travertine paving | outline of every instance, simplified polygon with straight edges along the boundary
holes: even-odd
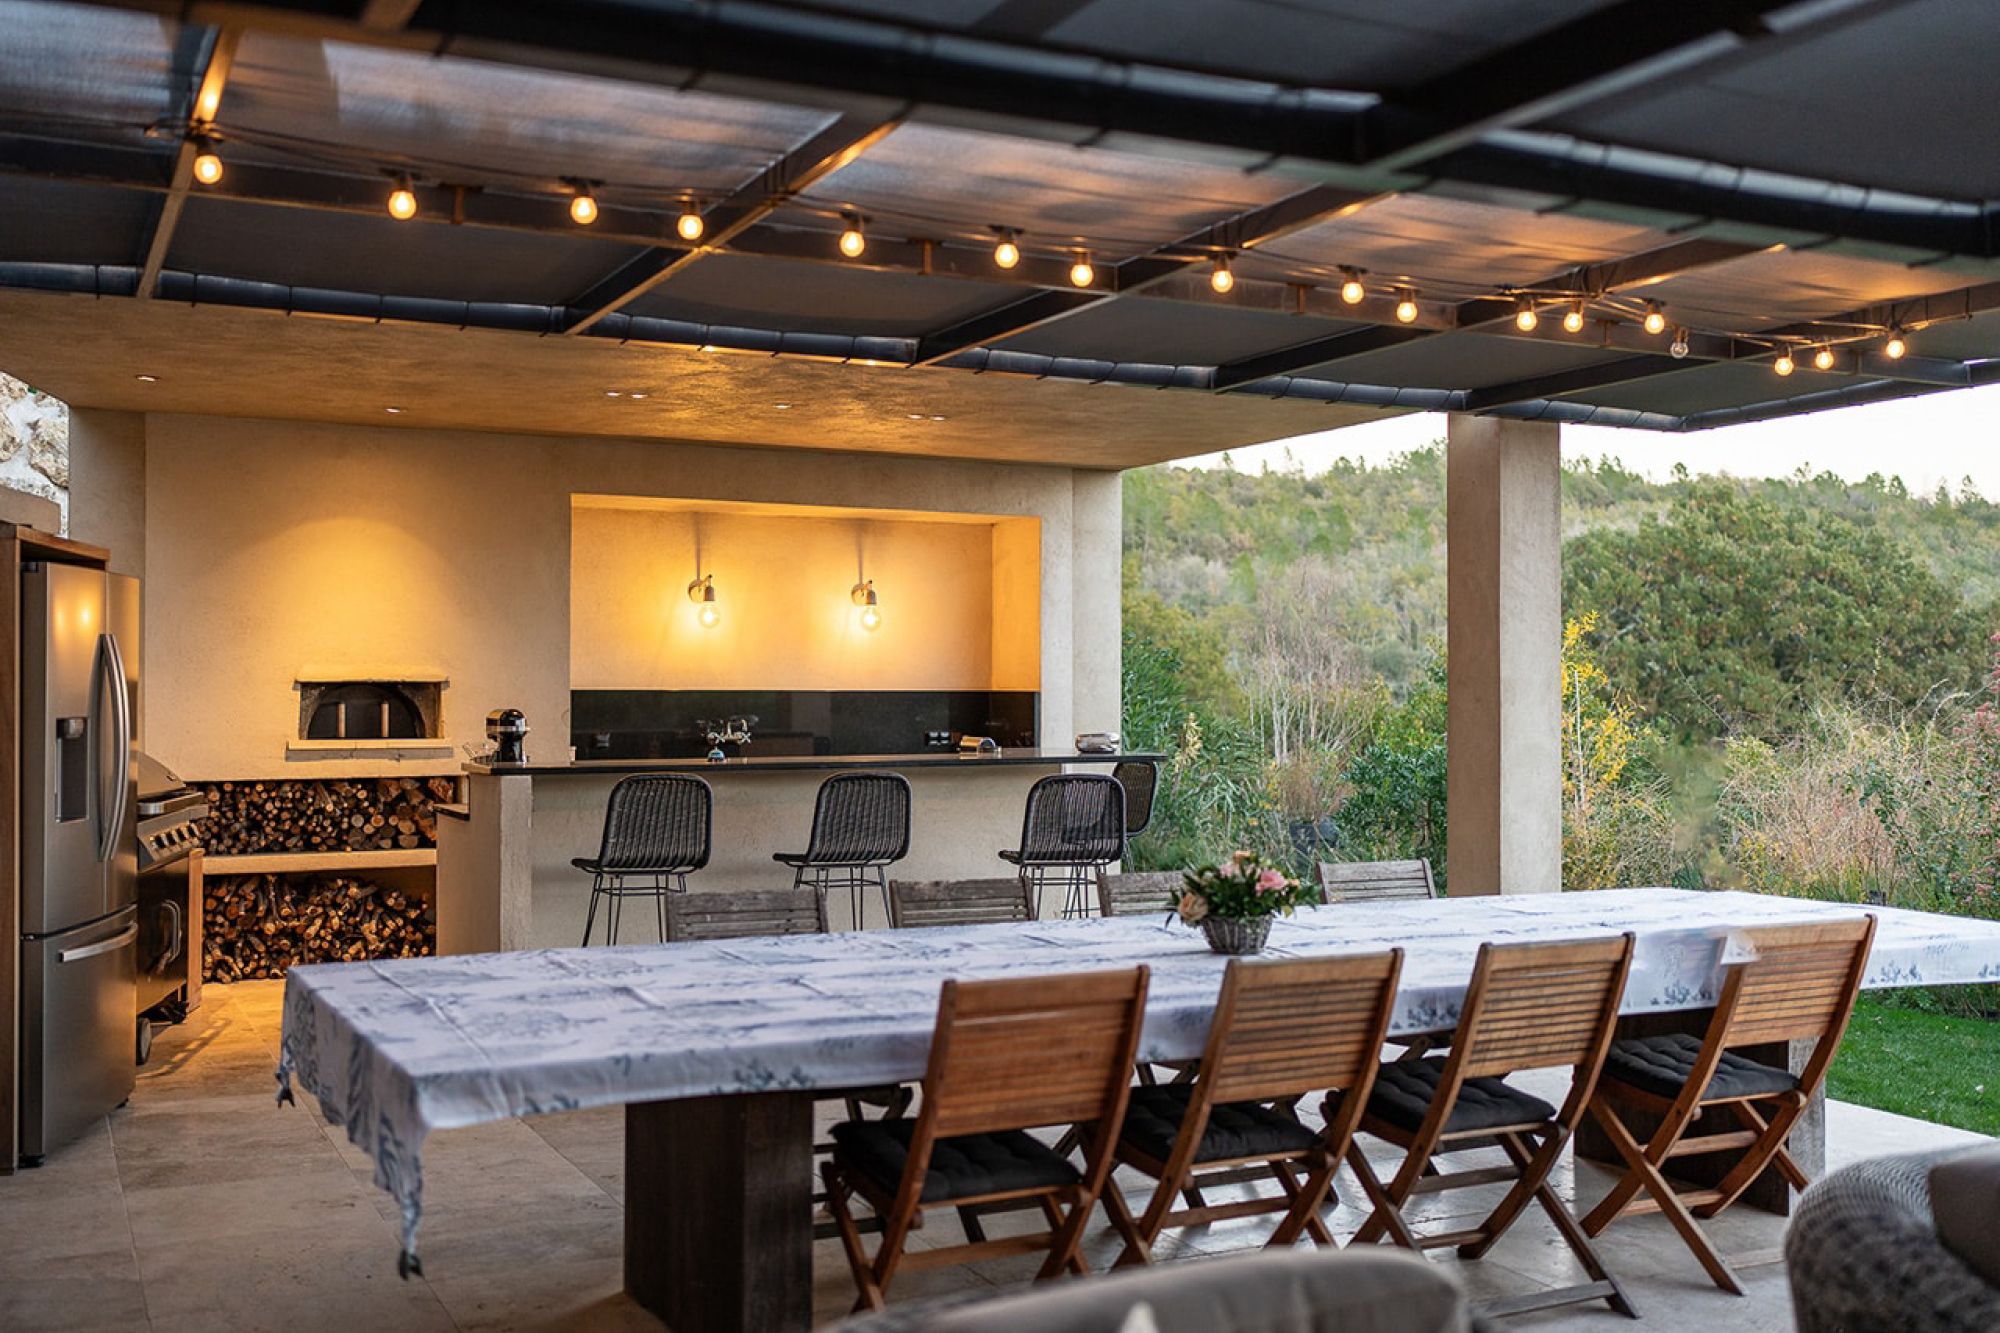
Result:
[[[434,1135],[425,1149],[424,1279],[397,1279],[398,1227],[391,1199],[372,1184],[372,1164],[321,1121],[309,1103],[280,1109],[273,1103],[281,982],[206,987],[203,1006],[182,1026],[162,1030],[130,1104],[39,1168],[0,1178],[0,1328],[16,1333],[51,1330],[399,1333],[403,1330],[638,1330],[661,1326],[621,1294],[622,1113],[614,1109],[521,1120]],[[1748,1269],[1746,1299],[1715,1291],[1661,1218],[1625,1220],[1607,1231],[1602,1247],[1653,1330],[1790,1330],[1790,1307],[1781,1265]],[[1482,1261],[1433,1258],[1457,1271],[1477,1298],[1569,1283],[1581,1275],[1547,1224],[1531,1213]],[[1836,1103],[1828,1112],[1831,1164],[1973,1138],[1960,1132]],[[893,1292],[904,1301],[970,1286],[998,1290],[1025,1282],[1037,1260],[1025,1256],[966,1269],[910,1274]],[[1248,1219],[1169,1237],[1161,1251],[1191,1261],[1260,1243],[1269,1223]],[[1776,1250],[1784,1221],[1739,1208],[1712,1226],[1727,1253]],[[815,1248],[817,1318],[828,1323],[846,1309],[853,1292],[836,1241]],[[1538,1331],[1626,1327],[1600,1304],[1514,1319],[1510,1326]],[[1588,1165],[1558,1173],[1558,1191],[1593,1201],[1609,1177]],[[1107,1262],[1115,1250],[1106,1229],[1092,1242],[1091,1260]],[[1343,1236],[1361,1219],[1343,1203],[1332,1223]],[[1454,1213],[1478,1206],[1480,1191],[1442,1201]],[[1342,1198],[1359,1196],[1343,1172]]]

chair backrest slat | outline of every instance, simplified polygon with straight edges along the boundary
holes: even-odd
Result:
[[[597,862],[604,870],[628,873],[690,871],[702,869],[709,859],[713,791],[701,777],[682,774],[643,774],[624,777],[613,789],[608,800],[601,848]]]
[[[1378,1060],[1392,1012],[1402,957],[1400,949],[1383,953],[1289,960],[1232,961],[1224,983],[1200,1077],[1210,1098],[1222,1102],[1270,1100],[1314,1091],[1351,1088]]]
[[[1169,911],[1169,904],[1185,887],[1184,875],[1178,871],[1111,873],[1098,872],[1099,911],[1104,916],[1156,915],[1163,916]]]
[[[887,864],[901,859],[908,853],[911,818],[911,788],[907,779],[898,773],[883,771],[838,773],[824,780],[818,792],[807,857],[808,864],[847,865]]]
[[[1482,946],[1468,989],[1450,1059],[1467,1079],[1559,1065],[1576,1066],[1599,1060],[1608,1044],[1630,961],[1633,937],[1629,933],[1612,939]]]
[[[1787,1040],[1819,1040],[1844,1028],[1863,974],[1874,931],[1873,916],[1849,922],[1751,929],[1740,936],[1756,956],[1737,966],[1742,974],[1725,1042],[1732,1046]]]
[[[892,927],[901,928],[998,923],[1033,919],[1034,911],[1030,889],[1017,877],[947,881],[890,881],[889,888]]]
[[[827,931],[824,897],[810,889],[780,889],[675,893],[666,895],[667,941],[672,942],[822,933]]]
[[[937,1137],[1107,1119],[1122,1112],[1142,1016],[1148,969],[1141,967],[1130,971],[1087,973],[944,984],[921,1117]]]
[[[1427,859],[1343,863],[1317,862],[1317,877],[1323,903],[1361,901],[1435,898],[1436,894],[1431,868]]]

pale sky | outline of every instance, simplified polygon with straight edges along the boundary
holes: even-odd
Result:
[[[1668,479],[1677,461],[1696,474],[1724,473],[1741,477],[1788,477],[1802,465],[1857,481],[1874,472],[1900,477],[1912,494],[1931,495],[1942,481],[1957,492],[1968,476],[1981,496],[2000,500],[2000,384],[1685,434],[1571,425],[1561,427],[1564,459],[1615,457],[1628,469],[1658,480]],[[1229,451],[1238,471],[1285,470],[1287,450],[1307,472],[1323,471],[1342,456],[1377,464],[1444,438],[1447,420],[1443,414],[1421,413]],[[1220,453],[1184,460],[1180,466],[1218,466]]]

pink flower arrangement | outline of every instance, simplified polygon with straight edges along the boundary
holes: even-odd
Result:
[[[1186,924],[1195,925],[1207,917],[1244,918],[1290,914],[1297,905],[1316,900],[1313,892],[1279,867],[1265,862],[1257,852],[1239,849],[1219,865],[1205,865],[1184,875],[1185,889],[1167,905]]]

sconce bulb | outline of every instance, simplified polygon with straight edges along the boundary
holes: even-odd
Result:
[[[703,575],[692,580],[687,587],[687,594],[690,600],[699,605],[698,620],[703,628],[713,629],[720,621],[719,609],[716,603],[716,594],[713,584],[713,575]]]
[[[699,240],[705,231],[705,224],[701,214],[690,201],[685,207],[677,221],[676,230],[681,239],[691,242]]]
[[[399,177],[387,200],[387,210],[392,218],[401,221],[411,220],[417,212],[417,202],[408,177]]]
[[[878,629],[881,623],[881,617],[878,606],[870,605],[863,608],[859,618],[860,625],[864,630],[872,632]]]
[[[1658,335],[1666,329],[1666,321],[1663,312],[1656,303],[1649,303],[1643,323],[1643,327],[1646,333],[1653,335]]]
[[[719,610],[713,602],[704,602],[698,613],[698,620],[701,626],[706,629],[713,629],[719,624],[720,618]]]
[[[865,580],[853,586],[850,594],[852,602],[861,608],[859,622],[864,630],[873,631],[878,628],[881,622],[877,593],[871,580]]]

